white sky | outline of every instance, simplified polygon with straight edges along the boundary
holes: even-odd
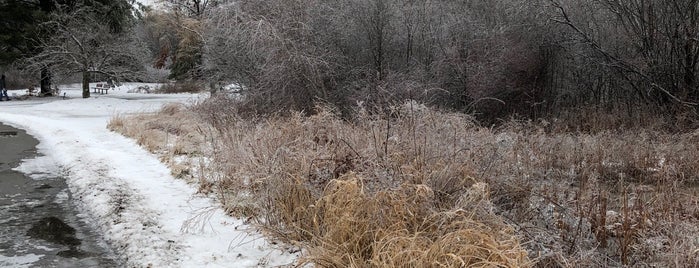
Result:
[[[140,85],[127,83],[119,89],[87,99],[80,98],[79,85],[61,87],[70,99],[48,98],[21,101],[17,100],[0,102],[0,122],[24,129],[40,141],[39,152],[45,156],[26,160],[16,169],[41,179],[41,174],[56,174],[64,176],[71,192],[88,222],[92,222],[120,257],[128,260],[127,267],[207,267],[253,267],[282,265],[292,263],[298,256],[275,249],[258,234],[241,231],[253,229],[239,220],[225,215],[218,205],[208,198],[196,194],[196,188],[172,177],[169,170],[157,157],[138,146],[135,141],[105,129],[109,119],[115,115],[154,111],[167,102],[192,102],[202,96],[189,94],[166,95],[126,93],[129,89]],[[3,256],[0,252],[0,263],[19,259],[23,256]],[[24,260],[37,259],[36,255],[28,256]],[[10,91],[10,95],[24,93],[21,91]],[[125,209],[114,213],[119,205]]]
[[[146,6],[150,6],[154,9],[158,9],[162,8],[163,4],[162,4],[161,0],[136,0],[136,2],[138,2]]]
[[[157,0],[136,0],[136,2],[139,2],[145,5],[152,5],[156,3],[156,2],[160,2]]]

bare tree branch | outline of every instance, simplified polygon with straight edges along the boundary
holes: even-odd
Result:
[[[653,89],[660,91],[674,101],[683,105],[692,106],[697,106],[699,103],[682,99],[660,84],[655,79],[645,72],[632,64],[616,56],[609,52],[604,48],[586,32],[579,28],[572,20],[565,8],[556,0],[549,0],[553,7],[557,9],[560,16],[560,19],[551,19],[555,22],[566,25],[582,38],[583,42],[589,45],[609,62],[611,62],[623,72],[629,72],[641,77]],[[626,7],[614,1],[610,1],[609,11],[629,22],[622,25],[629,31],[636,32],[643,32],[646,23],[644,18],[637,17],[630,20],[624,17],[626,13],[622,10]]]

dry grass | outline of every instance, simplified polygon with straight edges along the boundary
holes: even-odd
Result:
[[[443,211],[434,210],[435,196],[431,189],[424,185],[404,185],[395,191],[383,190],[373,195],[367,194],[361,184],[362,180],[354,174],[349,174],[332,181],[323,196],[310,207],[312,211],[309,216],[312,222],[300,231],[309,233],[310,239],[308,245],[310,254],[302,261],[325,267],[428,267],[432,266],[455,267],[525,267],[530,265],[526,252],[521,246],[512,229],[505,225],[493,215],[490,219],[478,218],[468,204]],[[468,202],[489,202],[479,198],[483,195],[467,196]]]
[[[358,108],[353,119],[341,119],[330,109],[320,107],[314,117],[295,114],[290,116],[246,119],[220,113],[235,108],[215,102],[190,110],[170,107],[159,114],[127,119],[117,117],[109,124],[138,140],[148,128],[166,130],[172,127],[162,125],[173,112],[181,123],[183,115],[207,119],[197,127],[175,131],[181,140],[198,140],[212,150],[201,150],[210,161],[189,164],[207,176],[199,180],[201,189],[214,193],[230,213],[254,219],[277,238],[307,248],[302,263],[313,263],[321,267],[427,267],[502,266],[506,267],[667,266],[693,267],[699,265],[699,201],[697,197],[699,166],[699,133],[664,133],[657,130],[574,132],[566,125],[512,121],[496,129],[479,127],[469,116],[434,111],[416,103],[409,103],[389,109],[384,115],[373,116]],[[131,130],[127,121],[142,126]],[[185,139],[187,133],[200,133]]]
[[[198,157],[209,153],[206,138],[202,133],[201,124],[194,113],[181,104],[166,104],[158,113],[131,115],[115,115],[106,126],[111,130],[132,138],[140,145],[150,151],[159,155],[162,161],[170,166],[175,177],[190,178],[194,170],[203,171],[197,168]],[[199,179],[204,175],[199,174]]]
[[[545,124],[512,122],[495,133],[503,142],[492,154],[496,162],[485,176],[493,186],[494,203],[502,210],[500,214],[516,223],[529,242],[530,252],[539,255],[539,266],[619,266],[624,265],[643,266],[650,265],[691,267],[699,264],[695,251],[699,246],[699,233],[691,232],[685,237],[680,238],[676,230],[667,226],[684,225],[696,220],[699,212],[695,192],[699,171],[697,133],[671,134],[644,130],[618,132],[600,131],[595,135],[564,132],[547,133]],[[677,248],[667,241],[676,241],[684,247],[691,243],[693,248],[677,256]]]
[[[156,90],[157,93],[165,93],[169,94],[182,93],[195,93],[200,92],[205,88],[196,81],[183,81],[181,82],[168,83],[163,85]]]
[[[469,117],[455,114],[441,115],[414,103],[394,109],[391,120],[374,119],[359,111],[354,124],[341,120],[329,110],[321,109],[315,116],[305,117],[299,114],[256,121],[226,118],[212,123],[221,136],[221,154],[216,162],[227,177],[219,183],[239,191],[229,198],[237,201],[247,198],[245,205],[255,205],[254,209],[240,208],[238,202],[227,203],[230,211],[258,211],[262,213],[252,215],[273,235],[288,242],[301,243],[309,252],[302,261],[325,267],[421,267],[439,265],[450,267],[473,266],[525,267],[532,264],[513,229],[487,208],[487,187],[472,176],[475,172],[469,162],[462,161],[470,152],[464,149],[465,140],[454,140],[452,134],[476,127]],[[473,185],[478,185],[483,193],[473,198]],[[419,112],[423,120],[413,120]]]

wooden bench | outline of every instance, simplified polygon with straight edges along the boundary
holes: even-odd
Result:
[[[95,87],[94,88],[94,93],[107,94],[110,88],[109,84],[105,83],[97,83]]]
[[[38,90],[34,87],[29,87],[27,90],[27,95],[30,96],[38,96],[38,94],[39,90]]]

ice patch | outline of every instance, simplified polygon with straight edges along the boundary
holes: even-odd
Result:
[[[14,268],[30,267],[34,263],[40,260],[44,255],[29,254],[22,256],[8,256],[0,255],[0,267],[16,267]]]
[[[12,169],[25,174],[29,177],[36,180],[42,180],[55,177],[59,174],[60,168],[53,159],[47,156],[41,156],[33,158],[22,160],[21,164],[17,167]]]

